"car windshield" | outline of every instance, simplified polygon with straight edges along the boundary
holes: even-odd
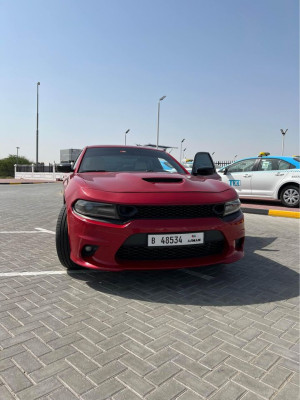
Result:
[[[156,172],[177,173],[184,174],[185,172],[167,153],[151,149],[124,147],[90,147],[92,148],[87,148],[80,165],[78,172],[82,173],[87,172]]]

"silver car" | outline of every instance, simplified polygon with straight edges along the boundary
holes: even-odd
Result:
[[[240,160],[218,170],[218,173],[221,177],[222,181],[227,183],[236,190],[240,198],[272,200],[279,200],[285,207],[299,207],[300,164],[299,160],[299,156],[288,157],[272,156],[262,156],[260,157],[253,157]]]

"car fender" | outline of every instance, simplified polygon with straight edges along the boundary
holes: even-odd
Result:
[[[279,182],[275,188],[275,189],[273,193],[273,197],[276,199],[280,199],[280,195],[283,188],[284,187],[291,184],[300,185],[300,171],[298,171],[294,173],[296,174],[289,174],[284,180]]]

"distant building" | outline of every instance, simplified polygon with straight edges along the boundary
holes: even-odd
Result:
[[[62,149],[64,150],[60,150],[60,162],[62,163],[66,163],[75,162],[77,158],[81,152],[81,149]]]

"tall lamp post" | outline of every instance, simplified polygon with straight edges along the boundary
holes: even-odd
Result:
[[[125,133],[125,146],[126,144],[126,137],[130,130],[129,128]]]
[[[36,133],[36,167],[38,170],[38,147],[39,137],[38,139],[39,133],[39,92],[38,87],[39,89],[40,82],[37,82],[37,116]]]
[[[182,160],[182,144],[185,140],[186,139],[182,139],[181,142],[180,147],[180,151],[179,162],[183,161]]]
[[[166,98],[166,96],[162,96],[159,100],[158,105],[158,113],[157,128],[157,139],[156,148],[158,148],[159,142],[159,128],[160,112],[160,102]]]
[[[18,166],[18,151],[20,148],[21,147],[16,147],[17,151],[16,165],[17,164]]]
[[[287,128],[285,131],[282,129],[280,129],[280,130],[282,134],[282,157],[284,153],[284,138],[288,130]]]

